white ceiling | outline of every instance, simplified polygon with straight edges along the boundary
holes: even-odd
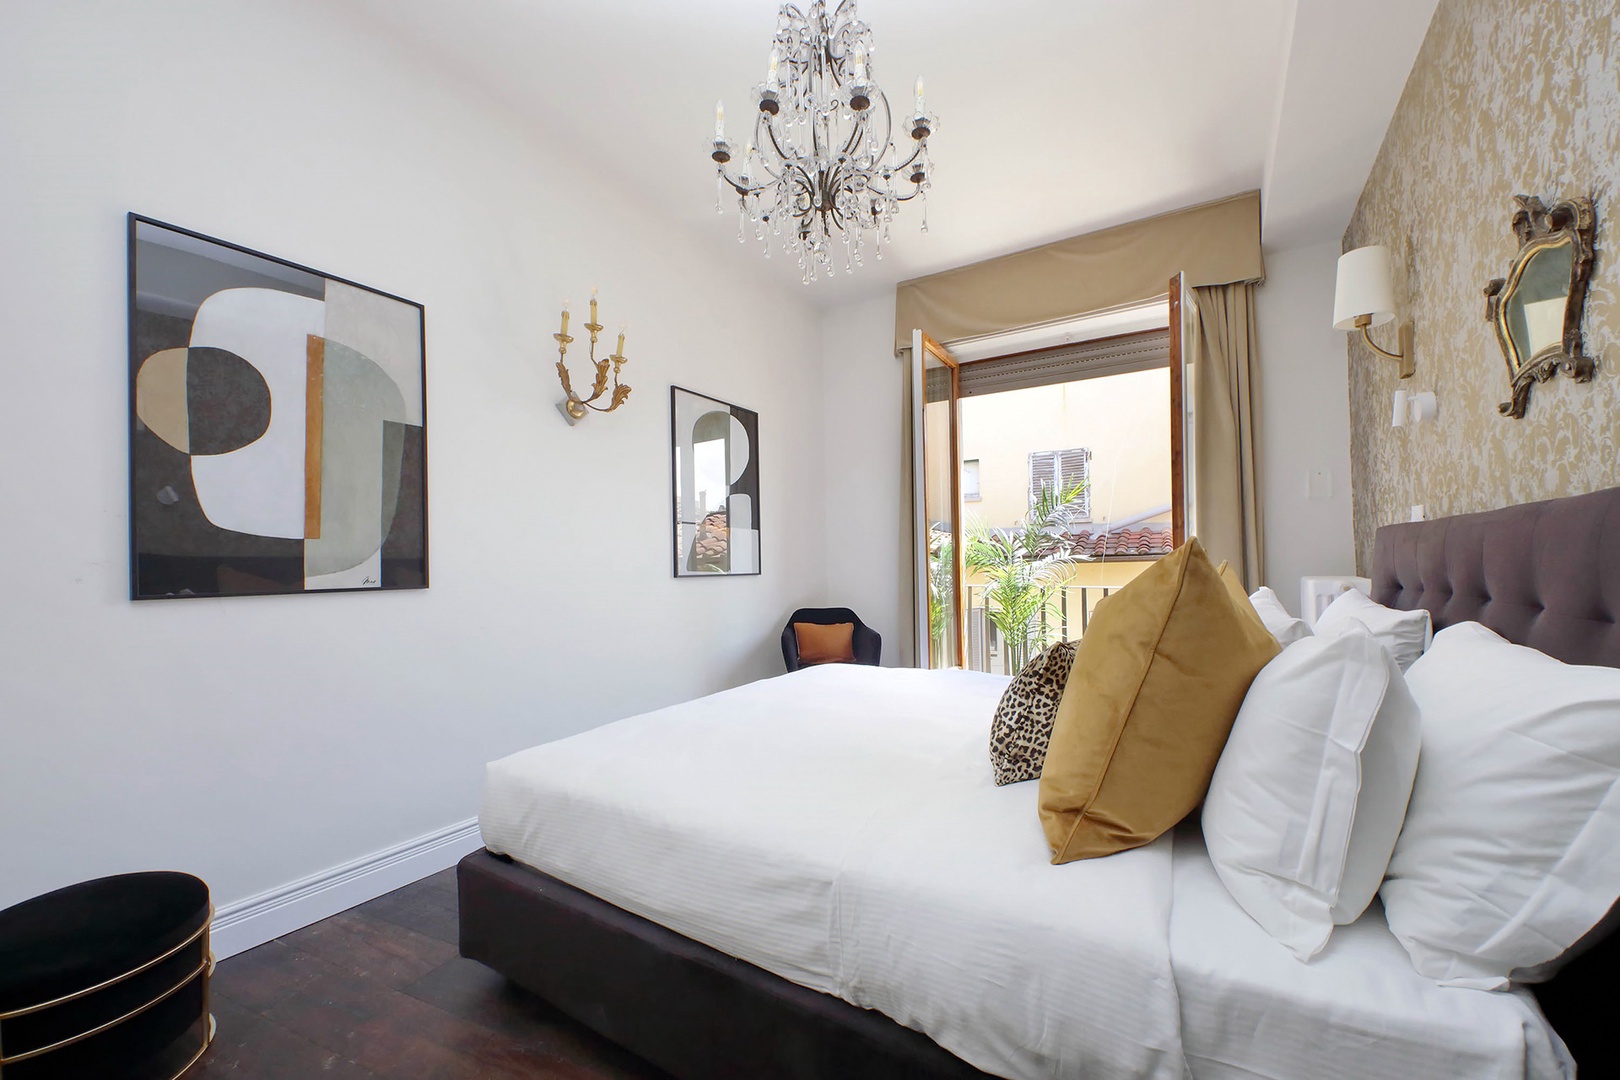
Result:
[[[450,77],[472,80],[532,122],[538,138],[613,174],[669,220],[673,232],[775,275],[819,304],[844,300],[907,278],[1268,184],[1267,205],[1287,208],[1290,246],[1342,233],[1427,22],[1435,0],[1013,0],[861,0],[860,11],[874,32],[873,75],[898,103],[920,73],[941,127],[929,146],[936,168],[927,235],[918,231],[919,205],[905,206],[885,258],[830,281],[802,287],[790,259],[764,260],[756,243],[737,245],[735,216],[716,217],[713,167],[706,156],[715,100],[726,99],[731,117],[747,116],[746,94],[763,76],[778,3],[770,0],[342,0],[357,16],[421,54]],[[1336,82],[1357,72],[1351,59],[1365,47],[1377,50],[1379,69],[1347,93]],[[1310,110],[1326,102],[1335,107],[1329,131],[1311,122]],[[1357,134],[1348,147],[1334,135],[1348,123]],[[1322,175],[1340,180],[1333,191],[1317,191]],[[1334,7],[1353,10],[1356,19],[1324,15]],[[1290,65],[1291,52],[1311,62]]]
[[[1353,211],[1439,0],[1423,0],[1349,4],[1330,0],[1301,0],[1291,26],[1290,44],[1263,183],[1266,244],[1286,249],[1342,234]]]

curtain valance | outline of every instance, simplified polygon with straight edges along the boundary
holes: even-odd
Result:
[[[922,328],[937,340],[950,341],[1030,326],[1162,296],[1172,275],[1184,271],[1191,287],[1262,280],[1260,193],[1253,191],[900,283],[896,297],[895,351],[910,347],[913,328]]]

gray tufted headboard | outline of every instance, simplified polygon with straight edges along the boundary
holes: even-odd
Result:
[[[1376,532],[1372,595],[1377,602],[1400,609],[1428,608],[1437,630],[1462,621],[1477,620],[1511,641],[1535,648],[1568,663],[1620,667],[1620,487],[1588,494],[1429,521],[1387,526]],[[1572,1051],[1583,1072],[1611,1075],[1616,1065],[1611,1023],[1620,1003],[1620,933],[1614,933],[1574,960],[1553,981],[1533,988],[1542,1009]]]
[[[1535,648],[1568,663],[1620,667],[1620,487],[1587,494],[1428,521],[1385,526],[1376,532],[1372,595],[1377,602],[1399,609],[1428,608],[1436,630],[1461,621],[1479,621],[1511,641]]]

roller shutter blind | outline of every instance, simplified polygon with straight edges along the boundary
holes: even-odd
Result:
[[[960,364],[959,391],[961,397],[1035,387],[1109,375],[1167,367],[1169,363],[1169,329],[1157,329],[1103,338],[1008,356]]]

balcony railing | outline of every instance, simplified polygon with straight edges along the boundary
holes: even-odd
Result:
[[[1054,601],[1040,618],[1042,648],[1061,641],[1081,639],[1097,604],[1123,585],[1063,585],[1054,590]],[[1016,670],[1009,670],[1008,648],[988,616],[983,599],[987,585],[967,583],[964,587],[964,600],[967,606],[967,658],[970,669],[1000,674],[1017,674]]]

